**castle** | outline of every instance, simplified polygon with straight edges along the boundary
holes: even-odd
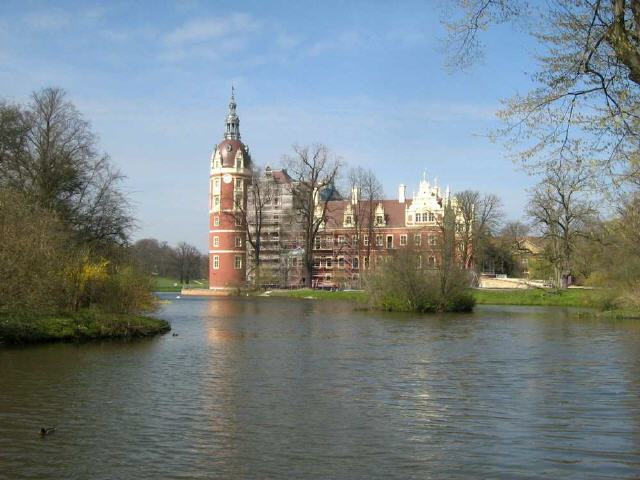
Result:
[[[296,287],[306,284],[302,258],[304,241],[294,207],[293,195],[295,183],[285,169],[273,170],[268,167],[257,177],[248,147],[242,141],[233,88],[223,138],[213,149],[210,166],[209,225],[209,289],[222,290],[241,287],[257,275],[254,243],[258,237],[260,244],[260,284],[271,287]],[[412,248],[418,252],[418,260],[424,268],[435,267],[438,261],[437,246],[441,230],[438,224],[443,215],[445,203],[452,199],[448,186],[443,192],[436,181],[431,182],[423,175],[416,192],[408,199],[405,185],[400,184],[396,199],[361,199],[358,187],[353,187],[348,198],[343,198],[335,192],[317,200],[330,202],[326,219],[314,242],[312,284],[315,288],[359,288],[361,274],[383,261],[395,249]],[[248,194],[256,184],[264,194],[259,210],[255,208],[256,196]],[[371,220],[366,224],[361,220],[365,217]],[[264,195],[268,190],[269,195],[265,202]],[[261,218],[255,219],[257,211]]]

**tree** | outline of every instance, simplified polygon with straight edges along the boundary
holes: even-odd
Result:
[[[547,51],[539,57],[540,69],[532,76],[536,86],[525,95],[513,97],[499,114],[505,122],[505,127],[496,133],[503,136],[509,145],[518,147],[517,155],[524,165],[534,170],[543,165],[563,161],[574,156],[590,159],[588,165],[603,183],[616,186],[628,180],[636,186],[640,185],[640,161],[637,146],[640,140],[640,117],[636,106],[640,103],[640,0],[555,0],[534,6],[522,0],[459,0],[460,12],[448,21],[450,61],[456,66],[466,66],[472,63],[482,49],[478,33],[494,23],[513,22],[524,24]]]
[[[373,241],[375,235],[374,231],[376,227],[375,214],[378,201],[384,197],[384,193],[382,185],[376,176],[372,169],[366,169],[360,166],[350,169],[348,176],[348,180],[352,194],[356,197],[354,202],[352,202],[353,214],[353,223],[357,240],[352,247],[356,256],[360,258],[363,235],[367,235],[368,241],[365,246],[365,254],[367,258],[370,258]]]
[[[253,264],[254,282],[256,286],[260,285],[261,267],[262,235],[263,227],[268,220],[266,217],[266,211],[277,196],[278,192],[278,187],[272,179],[265,176],[261,176],[261,168],[254,166],[251,169],[251,176],[247,186],[247,201],[240,197],[234,198],[234,211],[226,213],[233,217],[236,224],[241,225],[246,232],[246,240],[251,248]]]
[[[490,237],[494,235],[502,220],[503,215],[502,208],[502,203],[496,195],[488,194],[483,195],[476,191],[466,190],[455,194],[455,201],[458,217],[458,233],[463,267],[468,270],[475,268],[474,259],[484,257]]]
[[[529,202],[527,213],[546,241],[545,256],[554,265],[556,287],[567,287],[572,271],[576,246],[579,239],[588,237],[588,226],[598,214],[595,205],[588,197],[589,188],[592,184],[592,179],[588,168],[583,167],[581,161],[570,165],[563,162],[549,167],[544,178],[534,189]]]
[[[167,242],[161,242],[153,238],[147,238],[136,241],[131,247],[131,255],[140,269],[148,275],[154,274],[167,277],[178,277],[179,275],[174,264],[174,252]]]
[[[189,284],[191,280],[195,278],[199,275],[201,267],[201,254],[196,247],[185,242],[180,242],[174,250],[175,263],[180,283]]]
[[[91,131],[89,122],[85,120],[72,103],[66,100],[66,94],[62,89],[47,88],[33,94],[31,102],[27,107],[0,105],[0,186],[11,188],[24,192],[40,206],[55,211],[60,220],[71,226],[80,240],[98,244],[125,243],[133,225],[129,203],[121,187],[124,176],[113,167],[108,156],[98,152],[96,135]]]
[[[293,145],[294,154],[284,158],[289,173],[293,180],[290,186],[293,199],[293,207],[300,220],[303,238],[303,263],[305,275],[304,280],[305,286],[311,287],[313,283],[314,264],[313,259],[313,248],[320,229],[325,225],[329,211],[330,200],[335,194],[335,184],[337,180],[341,165],[339,160],[323,144],[316,144],[309,146]]]

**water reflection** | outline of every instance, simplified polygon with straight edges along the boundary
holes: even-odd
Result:
[[[207,299],[185,298],[167,305],[162,314],[171,320],[178,336],[128,344],[60,345],[0,351],[0,477],[17,478],[484,478],[540,478],[633,477],[640,469],[639,433],[640,429],[640,328],[638,323],[580,320],[562,309],[482,307],[473,315],[423,317],[355,312],[348,304],[274,299]],[[59,432],[43,442],[36,433],[41,424],[60,424]]]

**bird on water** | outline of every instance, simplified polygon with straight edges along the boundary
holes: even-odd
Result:
[[[42,427],[40,430],[40,435],[43,436],[49,435],[55,431],[57,427]]]

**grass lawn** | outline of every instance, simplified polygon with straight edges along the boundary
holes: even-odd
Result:
[[[510,305],[562,306],[571,307],[589,307],[593,305],[593,298],[596,293],[592,290],[582,289],[549,290],[545,289],[530,289],[488,290],[474,289],[473,293],[476,300],[477,304]]]
[[[172,329],[167,321],[140,315],[112,314],[87,310],[72,314],[39,315],[27,314],[0,314],[0,343],[13,344],[39,343],[61,341],[81,341],[112,338],[129,338],[146,337],[168,332]]]
[[[187,285],[181,285],[178,280],[173,278],[156,276],[152,276],[152,282],[153,290],[159,292],[180,292],[182,288],[202,288],[209,289],[208,280],[203,279],[197,280],[193,280]]]
[[[570,289],[562,291],[535,289],[501,290],[484,290],[474,289],[473,294],[477,304],[514,305],[560,306],[583,307],[589,307],[594,294],[592,290]],[[297,298],[348,300],[366,301],[366,294],[362,291],[329,291],[306,289],[298,290],[273,290],[269,296],[281,296]]]

